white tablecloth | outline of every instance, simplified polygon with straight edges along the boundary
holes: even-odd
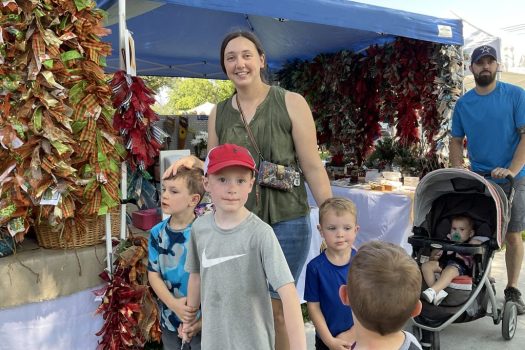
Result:
[[[360,228],[356,238],[355,245],[357,248],[365,242],[372,240],[378,240],[387,241],[401,246],[410,254],[412,250],[411,246],[407,242],[407,238],[411,234],[412,222],[411,212],[412,210],[412,200],[409,195],[402,193],[383,192],[373,191],[355,187],[346,187],[332,186],[333,197],[344,197],[353,201],[357,208],[357,222]],[[317,229],[319,210],[310,192],[308,192],[308,197],[309,203],[312,207],[310,215],[310,219],[312,227],[312,237],[310,249],[307,261],[299,278],[297,284],[298,292],[301,300],[304,294],[304,284],[306,265],[310,260],[319,255],[319,249],[321,242],[321,238]]]
[[[28,349],[49,350],[96,349],[98,338],[95,334],[102,328],[103,322],[102,316],[93,314],[100,304],[99,300],[95,302],[93,292],[94,288],[52,300],[28,304],[6,309],[0,309],[0,350],[24,350]]]

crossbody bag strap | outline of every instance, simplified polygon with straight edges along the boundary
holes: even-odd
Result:
[[[241,107],[238,99],[238,95],[236,94],[235,96],[238,109],[240,113],[242,121],[251,141],[251,142],[259,156],[262,162],[263,160],[264,162],[264,158],[256,142],[252,132],[250,128],[249,127]]]

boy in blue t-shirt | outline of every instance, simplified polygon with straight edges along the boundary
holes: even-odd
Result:
[[[343,304],[339,296],[339,288],[346,283],[351,258],[357,253],[353,246],[359,227],[356,222],[356,208],[353,202],[344,198],[329,198],[319,207],[319,222],[318,229],[326,244],[326,250],[310,262],[307,266],[304,298],[307,302],[308,311],[316,329],[316,350],[333,349],[349,349],[355,338],[351,309]]]
[[[182,324],[181,319],[194,310],[186,305],[186,299],[189,274],[184,269],[190,238],[191,226],[196,216],[195,209],[204,194],[203,180],[203,170],[198,168],[188,169],[181,166],[175,174],[163,180],[161,203],[162,212],[171,216],[151,229],[149,241],[148,274],[149,282],[159,299],[160,313],[163,345],[164,349],[180,349],[182,340],[178,336],[179,328]],[[194,350],[200,349],[200,337],[201,321],[197,320],[190,325],[189,336],[193,337],[186,348]]]

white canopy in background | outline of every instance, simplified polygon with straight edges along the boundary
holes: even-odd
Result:
[[[512,73],[525,74],[525,42],[523,38],[504,31],[489,31],[481,28],[477,25],[464,18],[460,18],[463,22],[463,31],[464,43],[463,47],[466,58],[465,65],[466,71],[466,75],[471,75],[467,68],[470,64],[470,55],[475,48],[482,45],[489,45],[494,47],[498,53],[498,60],[501,66],[500,68],[502,72],[508,72]]]
[[[501,62],[501,55],[502,51],[501,44],[501,38],[490,33],[478,27],[462,17],[463,25],[463,29],[464,43],[463,47],[465,62],[465,76],[472,74],[468,68],[470,65],[471,54],[475,48],[484,45],[489,45],[495,48],[498,53],[498,58]]]

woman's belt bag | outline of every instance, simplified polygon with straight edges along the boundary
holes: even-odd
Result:
[[[262,186],[276,189],[291,192],[294,186],[300,186],[300,173],[290,166],[281,165],[267,161],[261,161],[258,172],[257,183]]]

